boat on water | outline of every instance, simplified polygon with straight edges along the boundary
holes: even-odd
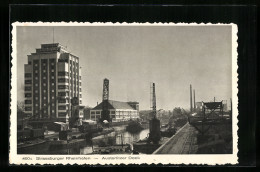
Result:
[[[41,139],[37,139],[35,140],[27,141],[18,143],[17,145],[17,149],[29,148],[30,147],[42,144],[46,142],[46,140]]]
[[[111,146],[101,147],[94,148],[93,152],[91,153],[94,154],[132,154],[132,146],[129,144],[125,144],[123,145],[115,145]]]
[[[50,151],[54,150],[65,149],[71,148],[79,146],[84,146],[86,144],[86,140],[84,139],[74,139],[70,140],[55,140],[51,141],[49,145],[49,149]]]

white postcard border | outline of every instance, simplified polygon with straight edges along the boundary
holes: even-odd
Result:
[[[238,137],[237,133],[238,129],[238,96],[237,98],[238,90],[238,76],[237,69],[238,71],[237,59],[238,55],[237,50],[238,45],[237,40],[237,31],[238,33],[237,25],[232,23],[228,24],[213,24],[209,23],[205,24],[189,23],[153,23],[155,24],[147,23],[103,23],[95,22],[97,23],[59,22],[39,22],[35,23],[31,22],[16,22],[12,24],[12,30],[11,65],[11,88],[10,92],[11,96],[10,109],[10,132],[9,143],[10,147],[9,154],[9,163],[17,165],[41,165],[48,164],[52,165],[61,164],[65,165],[67,164],[90,165],[113,165],[126,164],[124,165],[133,164],[161,164],[165,165],[170,164],[184,164],[211,165],[238,164],[238,159],[237,155],[238,151]],[[25,155],[17,154],[17,106],[17,56],[16,51],[17,47],[16,42],[17,41],[16,28],[18,26],[74,26],[124,26],[194,26],[212,26],[210,25],[219,26],[225,26],[229,25],[232,26],[232,104],[233,116],[232,120],[233,142],[233,154],[211,154],[206,155],[202,154],[190,155],[117,155]]]

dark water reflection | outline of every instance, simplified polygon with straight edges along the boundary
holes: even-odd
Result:
[[[85,142],[85,146],[74,146],[73,148],[65,149],[60,149],[51,151],[48,149],[50,143],[48,142],[28,148],[24,150],[20,150],[19,149],[18,154],[43,154],[41,155],[48,154],[57,154],[55,155],[62,154],[88,154],[92,153],[93,149],[99,147],[101,142],[103,143],[109,141],[107,140],[113,141],[113,144],[121,145],[122,144],[134,144],[132,143],[143,139],[146,138],[149,132],[149,129],[145,129],[138,133],[134,134],[128,133],[130,132],[125,131],[125,126],[121,126],[119,127],[114,127],[115,131],[108,134],[99,136],[92,139],[92,143],[90,142]],[[92,149],[92,145],[93,143],[93,147]]]
[[[118,145],[125,144],[132,144],[137,141],[142,140],[148,136],[149,130],[150,129],[145,129],[138,133],[132,134],[124,130],[120,130],[115,129],[115,131],[106,135],[99,136],[92,139],[93,143],[93,147],[95,150],[95,148],[100,146],[100,142],[105,142],[108,140],[113,140],[114,144]],[[90,145],[86,145],[86,146],[80,149],[80,154],[88,154],[92,153],[92,146]]]

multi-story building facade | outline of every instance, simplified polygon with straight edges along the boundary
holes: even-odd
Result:
[[[31,53],[31,55],[28,55],[28,64],[24,64],[25,80],[25,88],[24,86],[25,94],[25,113],[33,119],[47,119],[45,120],[51,119],[55,121],[64,121],[70,117],[71,117],[71,102],[72,98],[77,97],[79,101],[79,105],[83,104],[82,103],[82,96],[81,69],[79,65],[79,57],[76,56],[67,51],[66,47],[65,47],[58,43],[54,43],[50,44],[42,44],[40,49],[36,49],[36,53]]]

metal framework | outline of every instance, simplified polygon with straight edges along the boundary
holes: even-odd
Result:
[[[109,80],[105,78],[103,82],[103,98],[102,96],[103,100],[102,98],[103,102],[105,100],[109,100]]]
[[[102,101],[102,106],[101,121],[107,120],[108,122],[112,122],[111,121],[109,114],[108,108],[109,92],[109,80],[105,78],[103,82],[103,93],[102,97],[103,103]]]
[[[219,120],[223,119],[223,103],[222,101],[220,102],[203,102],[202,115],[203,116],[194,117],[190,117],[189,122],[190,120],[190,124],[194,126],[201,134],[205,134],[211,127],[212,126],[222,121]]]

